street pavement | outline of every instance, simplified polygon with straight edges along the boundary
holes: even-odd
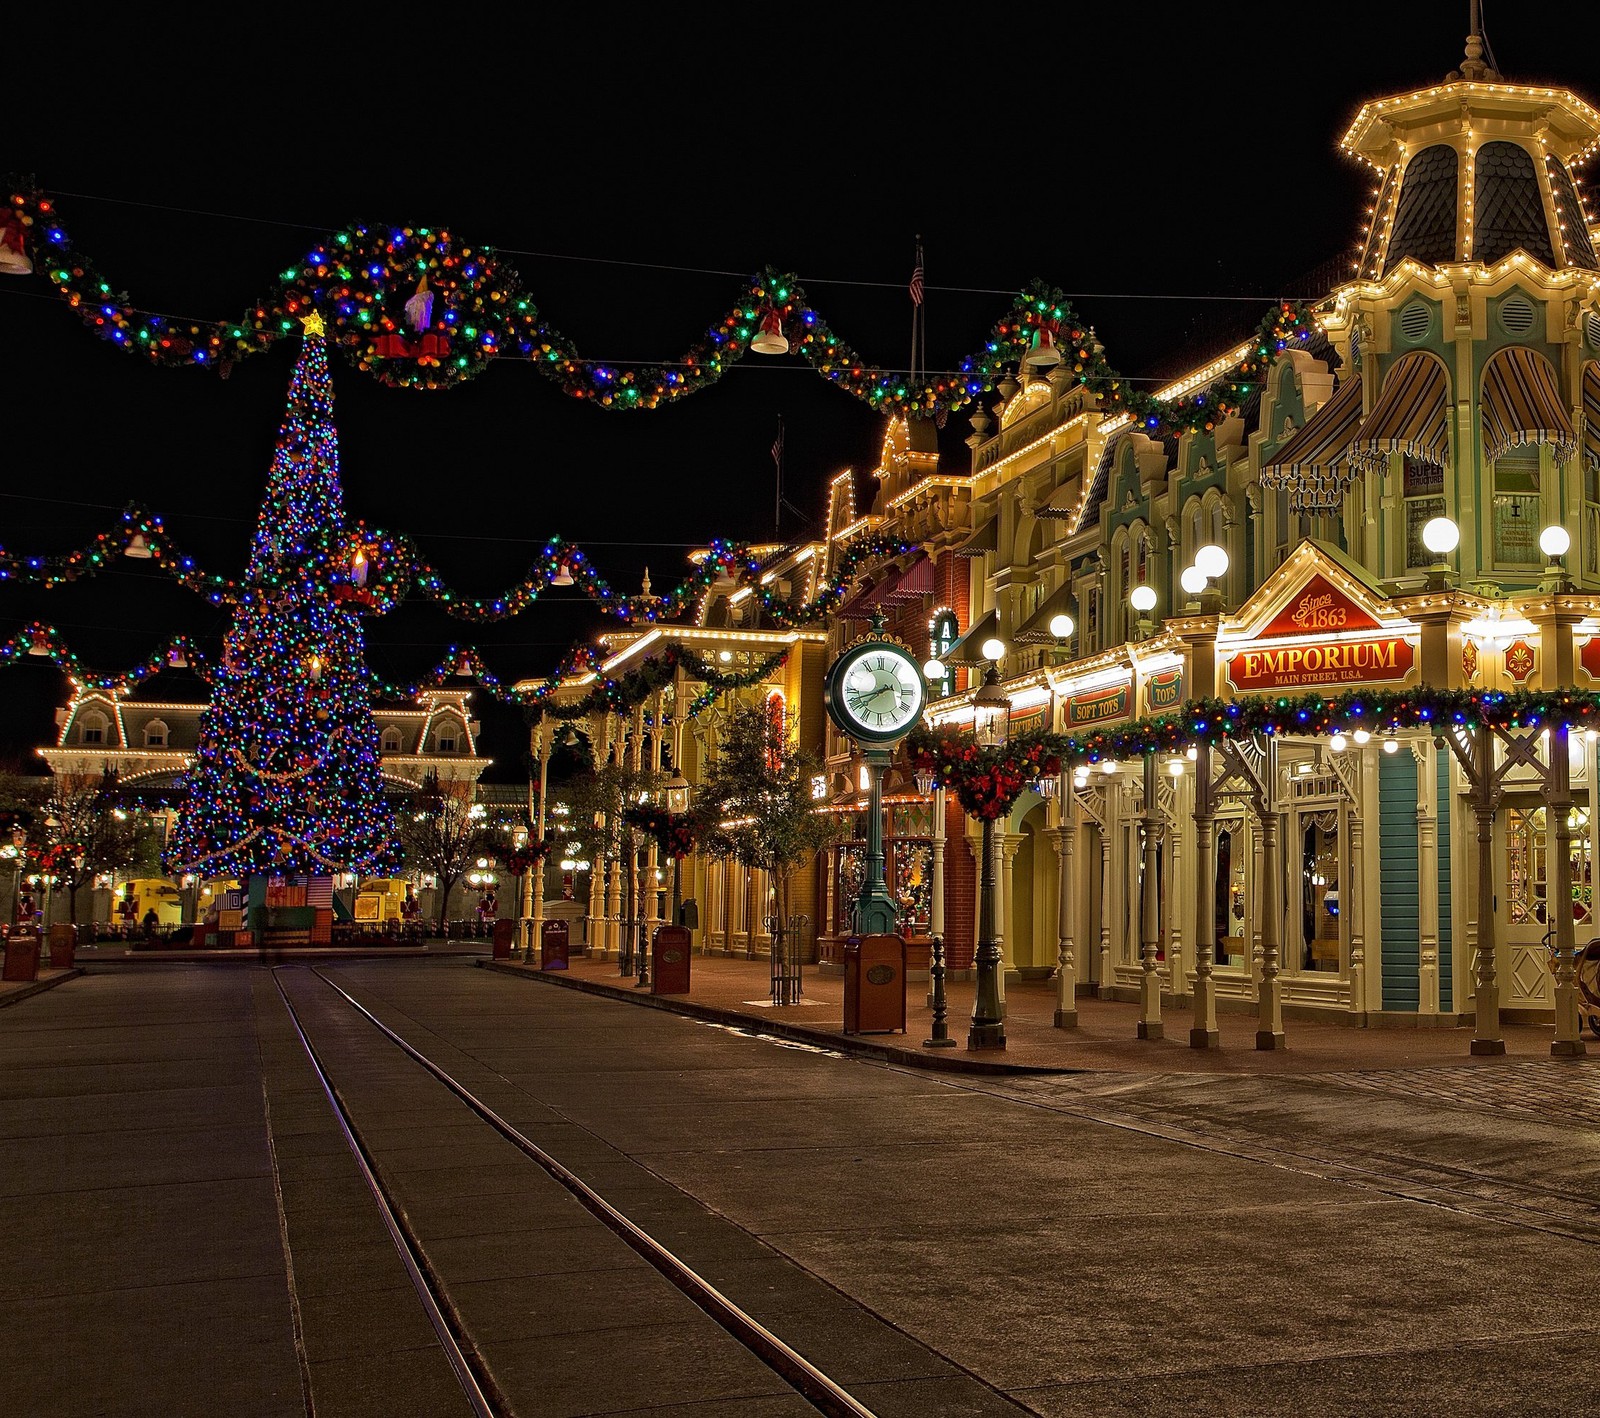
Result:
[[[313,962],[527,1131],[880,1413],[1102,1415],[1567,1414],[1590,1411],[1588,1378],[1572,1362],[1592,1333],[1588,1297],[1600,1228],[1595,1059],[1551,1059],[1549,1029],[1511,1027],[1506,1058],[1471,1058],[1467,1031],[1364,1030],[1289,1020],[1287,1051],[1256,1052],[1252,1015],[1223,1015],[1223,1049],[1189,1050],[1186,1016],[1168,1009],[1169,1040],[1135,1040],[1133,1005],[1081,999],[1079,1031],[1053,1030],[1050,985],[1011,982],[1005,1057],[921,1049],[931,1017],[916,983],[904,1035],[843,1035],[843,980],[806,969],[803,1005],[771,1006],[766,962],[695,956],[688,998],[655,997],[598,960],[551,978],[454,941],[439,952],[315,952],[275,973],[252,961],[81,958],[37,993],[0,995],[0,1287],[15,1338],[0,1371],[0,1412],[33,1415],[449,1415],[465,1410],[290,1022],[278,981],[319,1031],[379,1164],[431,1238],[429,1255],[526,1414],[667,1411],[684,1418],[807,1412],[726,1350],[726,1339],[551,1196],[438,1106],[413,1097],[400,1059],[304,968]],[[963,1041],[971,984],[951,986],[951,1033]]]

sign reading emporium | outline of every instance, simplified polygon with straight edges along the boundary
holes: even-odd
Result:
[[[1382,633],[1381,624],[1320,575],[1314,575],[1265,628],[1255,643],[1234,653],[1226,663],[1226,678],[1235,691],[1247,692],[1404,681],[1413,670],[1415,651],[1412,641],[1404,635]],[[1271,637],[1300,637],[1301,643],[1277,646],[1260,642]]]

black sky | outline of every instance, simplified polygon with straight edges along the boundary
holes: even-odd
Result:
[[[82,249],[141,307],[174,315],[234,319],[321,235],[358,221],[448,225],[461,238],[497,248],[549,320],[594,359],[674,360],[767,264],[799,274],[811,303],[871,362],[903,367],[909,348],[908,279],[918,233],[925,249],[929,365],[945,368],[976,348],[1015,290],[1037,276],[1068,291],[1120,370],[1148,376],[1220,348],[1252,327],[1277,294],[1312,295],[1305,274],[1352,249],[1370,182],[1337,152],[1337,137],[1364,99],[1440,80],[1460,59],[1466,0],[1376,6],[1166,5],[970,12],[954,24],[899,6],[890,20],[853,13],[663,11],[652,21],[609,9],[496,32],[473,11],[375,34],[301,35],[292,16],[228,49],[131,28],[68,46],[48,21],[21,33],[3,168],[34,174]],[[387,389],[334,358],[346,512],[413,535],[454,587],[481,596],[520,578],[536,548],[554,533],[581,544],[618,589],[634,590],[646,565],[658,592],[680,579],[685,548],[717,536],[765,541],[774,531],[773,432],[786,425],[786,494],[811,520],[785,515],[785,538],[816,532],[826,482],[844,467],[871,468],[883,422],[793,358],[747,359],[716,387],[657,413],[609,413],[567,398],[526,364],[504,360],[467,385],[433,394]],[[209,569],[242,571],[293,364],[289,346],[238,364],[231,376],[151,367],[96,340],[36,277],[0,278],[1,542],[10,552],[57,553],[84,543],[132,499],[148,504]],[[180,630],[215,650],[229,618],[144,563],[122,561],[113,572],[54,591],[0,585],[0,632],[48,619],[94,670],[123,669]],[[368,624],[369,660],[385,679],[416,679],[453,643],[475,643],[502,680],[546,672],[602,620],[571,590],[504,624],[474,627],[422,602]],[[1485,27],[1509,80],[1559,83],[1600,101],[1600,14],[1594,6],[1490,4]],[[46,662],[29,658],[0,673],[0,758],[48,739],[65,682]],[[478,693],[498,778],[521,775],[522,717]],[[968,429],[956,417],[942,435],[953,460]]]

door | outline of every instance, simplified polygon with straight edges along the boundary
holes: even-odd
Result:
[[[1536,796],[1506,796],[1497,825],[1499,868],[1498,894],[1501,935],[1497,966],[1503,988],[1503,1008],[1553,1008],[1554,999],[1549,950],[1544,939],[1553,922],[1549,915],[1550,847],[1546,809]]]

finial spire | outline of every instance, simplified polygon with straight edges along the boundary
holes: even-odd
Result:
[[[1492,51],[1488,51],[1486,38],[1482,25],[1480,0],[1469,0],[1469,31],[1465,41],[1465,56],[1459,69],[1447,74],[1447,82],[1463,79],[1474,81],[1493,80],[1501,78],[1492,62]],[[1486,62],[1484,56],[1487,51],[1490,55],[1490,61]]]

